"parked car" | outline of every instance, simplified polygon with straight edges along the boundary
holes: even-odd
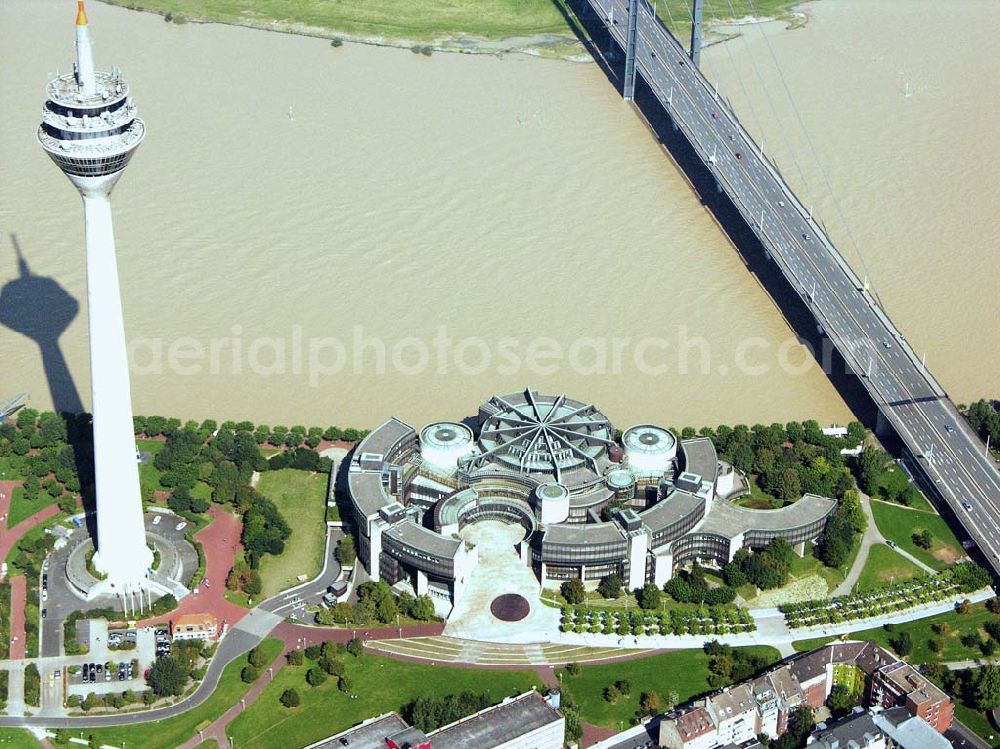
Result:
[[[183,521],[174,526],[176,531],[180,531],[182,530],[186,527],[187,523]]]
[[[157,525],[161,522],[162,516],[158,514],[157,514],[152,521],[153,525]]]

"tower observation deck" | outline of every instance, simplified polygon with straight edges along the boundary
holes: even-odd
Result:
[[[152,553],[146,543],[134,436],[127,354],[110,201],[111,192],[146,132],[120,71],[101,72],[95,71],[89,28],[83,0],[78,0],[76,27],[76,59],[73,72],[58,76],[48,83],[37,139],[44,150],[82,194],[85,216],[96,501],[95,568],[106,575],[107,592],[120,597],[126,609],[142,605],[142,591],[148,591]]]
[[[76,59],[73,72],[58,76],[49,82],[46,91],[47,97],[37,135],[40,145],[58,166],[85,195],[108,195],[145,134],[145,127],[129,94],[129,88],[118,69],[114,68],[109,72],[99,72],[94,69],[88,23],[82,0],[78,0],[76,35]]]

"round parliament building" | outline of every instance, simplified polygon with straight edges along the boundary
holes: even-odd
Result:
[[[430,594],[440,609],[458,601],[477,561],[477,549],[460,535],[469,526],[488,519],[516,527],[514,551],[543,586],[574,578],[593,583],[610,574],[619,574],[630,589],[668,581],[678,567],[696,560],[713,566],[728,563],[740,548],[761,548],[780,535],[801,549],[821,535],[836,501],[811,494],[779,510],[751,510],[727,501],[740,481],[732,468],[719,460],[712,442],[707,438],[679,439],[670,429],[643,423],[618,432],[606,416],[593,405],[567,397],[529,391],[492,397],[466,422],[435,422],[419,430],[395,417],[373,430],[351,455],[347,478],[359,556],[372,578],[395,584],[409,582],[417,594]]]

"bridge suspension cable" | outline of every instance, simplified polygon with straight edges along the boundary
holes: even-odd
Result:
[[[805,138],[813,158],[819,169],[827,191],[841,223],[854,250],[862,265],[866,278],[872,285],[873,296],[879,307],[883,306],[865,257],[857,240],[854,232],[837,198],[827,171],[819,156],[816,148],[793,97],[768,35],[764,31],[761,24],[754,24],[763,38],[787,99]],[[745,0],[749,3],[753,15],[757,18],[757,12],[755,0]]]
[[[790,156],[805,191],[809,206],[814,203],[814,197],[812,189],[792,146],[789,139],[787,130],[778,112],[768,87],[752,53],[746,35],[741,32],[737,34],[741,39],[757,80],[763,92],[773,119],[780,134],[782,144]],[[742,75],[731,53],[730,60],[733,64],[734,72],[738,78]],[[738,17],[732,0],[727,0],[728,5],[734,19]],[[761,129],[758,134],[761,139],[760,147],[763,154],[764,131]]]

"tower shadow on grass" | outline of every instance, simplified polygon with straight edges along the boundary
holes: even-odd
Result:
[[[96,531],[91,526],[94,490],[93,445],[92,439],[91,416],[86,413],[78,389],[67,364],[59,342],[60,337],[79,314],[79,302],[54,279],[32,273],[15,234],[11,233],[10,240],[17,257],[19,275],[6,283],[0,291],[0,324],[34,341],[39,348],[46,379],[54,409],[66,419],[69,442],[72,446],[90,533]]]

